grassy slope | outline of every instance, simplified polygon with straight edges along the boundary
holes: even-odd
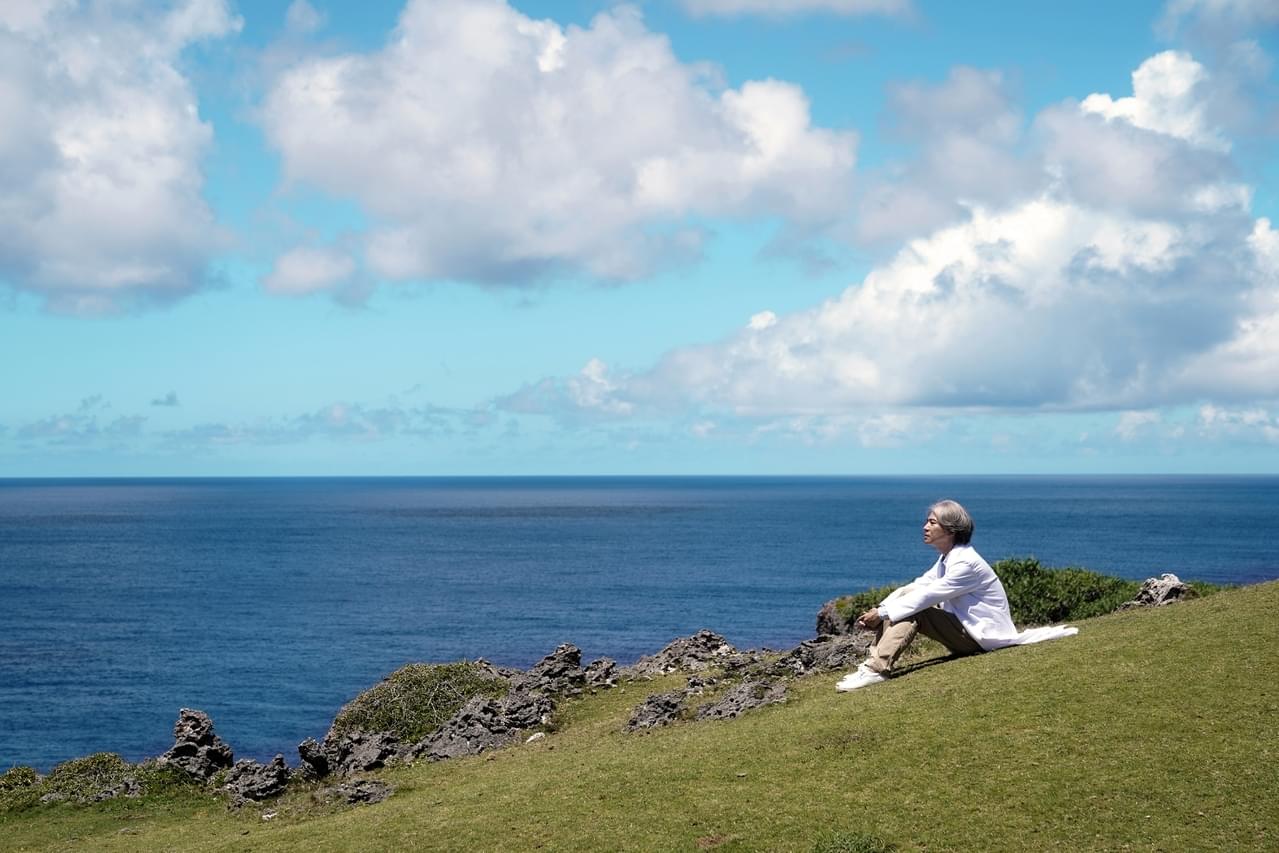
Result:
[[[608,692],[572,707],[565,730],[536,744],[473,759],[402,769],[386,775],[401,788],[391,800],[376,806],[300,816],[306,796],[268,807],[282,814],[268,823],[252,808],[233,815],[214,802],[52,808],[0,817],[0,847],[16,849],[201,850],[553,849],[558,850],[806,850],[829,829],[874,832],[909,850],[1279,849],[1279,583],[1269,583],[1167,608],[1117,614],[1085,622],[1078,637],[919,668],[903,678],[851,694],[835,694],[830,676],[801,681],[788,703],[725,722],[685,724],[643,735],[619,733],[630,708],[660,684]]]

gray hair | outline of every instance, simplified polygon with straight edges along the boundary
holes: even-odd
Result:
[[[974,524],[972,518],[962,505],[952,500],[941,500],[930,506],[928,512],[936,515],[937,521],[942,528],[953,535],[956,544],[965,545],[969,544],[974,528]]]

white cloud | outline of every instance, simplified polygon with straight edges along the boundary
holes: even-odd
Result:
[[[1228,152],[1230,146],[1217,129],[1209,126],[1206,117],[1207,106],[1202,89],[1207,80],[1206,70],[1186,53],[1169,50],[1147,59],[1132,75],[1134,95],[1115,99],[1105,94],[1093,94],[1083,100],[1081,107],[1085,113],[1096,113],[1108,119],[1122,119],[1136,126],[1185,140],[1195,145]]]
[[[779,17],[821,12],[845,15],[862,15],[869,14],[902,15],[910,13],[914,7],[911,0],[680,0],[685,9],[696,15],[729,15],[760,14]]]
[[[293,0],[286,10],[285,21],[286,28],[289,32],[300,35],[311,33],[319,29],[325,23],[326,17],[306,0]]]
[[[376,277],[395,280],[450,279],[514,284],[561,271],[618,280],[641,276],[656,264],[697,254],[703,235],[685,220],[705,216],[777,216],[811,233],[838,219],[847,201],[856,136],[812,127],[807,99],[798,87],[774,80],[752,81],[728,90],[715,86],[713,69],[679,62],[666,38],[646,30],[636,10],[624,6],[601,14],[585,29],[532,20],[499,0],[410,0],[390,43],[376,52],[311,59],[291,66],[274,78],[261,117],[269,140],[281,153],[287,180],[355,200],[375,223],[367,234],[361,263]]]
[[[1160,413],[1155,411],[1128,411],[1122,413],[1114,430],[1115,435],[1126,441],[1134,441],[1149,432],[1150,428],[1161,423],[1162,417]]]
[[[190,44],[235,32],[240,25],[223,0],[187,0],[157,8],[153,4],[46,2],[8,3],[0,11],[0,147],[0,177],[6,190],[0,201],[0,282],[41,295],[53,309],[71,311],[103,311],[146,299],[171,299],[187,294],[204,282],[206,259],[219,240],[214,220],[202,196],[200,161],[211,141],[211,128],[199,119],[193,89],[178,67],[179,54]]]
[[[1039,163],[1016,156],[1023,137],[1023,120],[1000,73],[959,66],[951,70],[946,80],[936,85],[911,83],[889,86],[889,111],[892,117],[890,130],[900,142],[918,147],[919,157],[905,166],[895,164],[885,174],[867,177],[857,202],[856,237],[862,242],[896,244],[903,239],[964,219],[973,205],[1002,205],[1037,192],[1042,173]]]
[[[913,240],[843,293],[811,309],[751,324],[724,341],[669,351],[651,370],[611,372],[607,398],[613,408],[630,403],[636,416],[676,411],[719,421],[730,415],[771,422],[786,418],[817,437],[854,417],[863,443],[889,444],[909,429],[898,416],[954,410],[1134,411],[1205,400],[1279,399],[1279,241],[1268,222],[1251,218],[1249,187],[1239,184],[1228,153],[1176,134],[1194,133],[1174,118],[1194,113],[1194,103],[1146,98],[1138,120],[1124,108],[1108,119],[1077,103],[1055,104],[1036,117],[1030,151],[998,148],[1019,135],[1014,121],[987,130],[980,116],[1011,115],[991,76],[964,72],[940,87],[987,106],[946,115],[930,90],[905,92],[904,125],[913,120],[910,105],[937,137],[964,135],[992,143],[988,170],[1020,169],[1016,187],[989,203],[966,203],[962,218]],[[550,380],[520,392],[526,410],[554,412],[573,401],[544,393],[563,384]],[[1121,419],[1120,432],[1136,432],[1142,414]],[[979,183],[985,172],[964,178]]]
[[[266,290],[283,295],[302,295],[311,293],[336,290],[348,284],[356,271],[356,262],[348,255],[329,248],[300,247],[291,250],[277,258],[272,271],[263,279]]]
[[[1269,443],[1279,444],[1279,417],[1262,407],[1244,408],[1225,408],[1210,404],[1205,404],[1198,411],[1198,422],[1200,435],[1204,437],[1217,438],[1226,437],[1259,440]]]
[[[1269,24],[1279,24],[1279,5],[1271,0],[1169,0],[1164,9],[1160,26],[1167,31],[1173,30],[1186,19],[1198,20],[1219,27],[1247,27]]]

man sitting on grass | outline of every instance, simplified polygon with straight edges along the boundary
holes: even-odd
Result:
[[[1075,627],[1038,628],[1019,633],[1014,624],[1003,585],[991,567],[970,545],[974,524],[967,511],[955,501],[943,500],[930,507],[923,528],[923,541],[941,554],[933,566],[916,580],[892,592],[878,607],[868,610],[857,619],[857,626],[877,630],[877,640],[865,662],[836,685],[836,691],[845,692],[886,680],[894,664],[920,631],[956,654],[967,655],[1009,646],[1035,642],[1078,633]]]

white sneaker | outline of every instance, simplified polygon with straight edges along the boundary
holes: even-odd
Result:
[[[885,675],[870,669],[863,663],[857,670],[845,676],[836,686],[837,692],[848,692],[863,687],[882,682],[887,680]]]

